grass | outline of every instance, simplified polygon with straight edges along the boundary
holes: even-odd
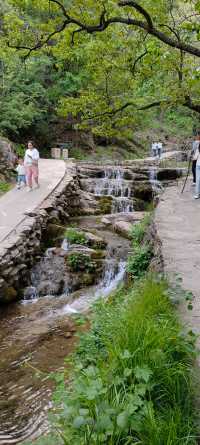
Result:
[[[99,300],[92,310],[90,331],[81,334],[79,345],[73,356],[66,360],[67,365],[64,371],[53,376],[56,381],[56,390],[54,394],[54,414],[52,414],[52,432],[49,436],[40,439],[37,445],[102,445],[197,445],[193,402],[192,369],[195,356],[195,336],[191,333],[184,333],[176,315],[171,298],[171,292],[166,281],[157,275],[144,275],[149,263],[150,257],[143,268],[138,262],[143,275],[142,279],[130,282],[128,287],[123,286],[110,297],[109,301]],[[151,219],[147,218],[142,223],[132,228],[133,250],[130,261],[134,261],[136,247],[140,251],[145,248],[144,237]]]
[[[54,400],[57,411],[53,419],[58,436],[53,441],[53,436],[42,439],[41,444],[60,443],[78,445],[129,445],[133,444],[150,445],[192,445],[196,444],[193,414],[191,380],[191,368],[194,355],[193,335],[183,334],[169,298],[167,283],[163,281],[158,282],[156,278],[150,276],[129,290],[121,289],[109,303],[99,302],[96,307],[90,332],[82,335],[80,345],[72,362],[73,370],[71,386],[64,381],[70,377],[65,373],[56,375],[57,389],[54,395]]]

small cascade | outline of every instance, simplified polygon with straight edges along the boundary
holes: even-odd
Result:
[[[69,303],[64,306],[60,312],[60,315],[67,314],[71,314],[82,313],[88,310],[93,303],[100,298],[105,298],[109,296],[111,292],[113,292],[122,281],[126,272],[126,261],[120,261],[117,266],[116,262],[109,261],[106,268],[102,279],[99,285],[87,290],[87,292],[83,291],[79,292],[79,297],[75,299],[72,303]]]
[[[157,169],[155,167],[151,167],[149,170],[149,180],[151,184],[152,188],[155,193],[157,193],[161,192],[162,188],[162,186],[160,182],[157,178]]]
[[[69,241],[65,238],[64,237],[62,244],[61,243],[61,247],[64,251],[68,251],[70,246],[70,245]]]
[[[104,176],[97,180],[93,193],[97,196],[109,196],[113,198],[112,213],[125,213],[133,211],[133,202],[131,198],[132,192],[130,185],[130,181],[125,179],[124,178],[124,170],[120,168],[106,168],[104,171]]]

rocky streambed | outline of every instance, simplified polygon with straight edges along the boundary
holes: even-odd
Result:
[[[23,299],[1,309],[0,340],[0,445],[21,443],[28,437],[35,438],[48,429],[47,415],[53,385],[47,377],[47,373],[60,369],[63,365],[63,360],[72,350],[76,341],[77,326],[76,317],[89,310],[93,302],[99,298],[106,298],[126,276],[126,260],[131,249],[130,232],[131,226],[142,219],[149,204],[153,203],[161,186],[155,170],[141,170],[124,167],[98,166],[90,166],[79,163],[77,170],[79,186],[77,194],[79,204],[76,214],[65,223],[59,221],[56,214],[45,231],[43,250],[31,269],[23,290]]]

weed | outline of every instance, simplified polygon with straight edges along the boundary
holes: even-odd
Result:
[[[94,271],[96,268],[96,264],[88,255],[77,252],[78,253],[74,253],[70,254],[67,258],[67,261],[69,266],[73,272],[85,271],[89,273],[90,272],[94,272]]]
[[[151,259],[152,259],[153,255],[152,249],[150,245],[145,244],[141,246],[135,246],[133,255],[128,259],[127,268],[127,272],[134,278],[141,278],[147,270]]]
[[[83,245],[87,244],[87,241],[84,233],[76,230],[75,228],[68,228],[65,233],[64,235],[67,240],[72,244],[79,244]]]
[[[152,219],[150,214],[147,214],[140,223],[136,224],[134,224],[131,231],[131,235],[133,243],[133,245],[140,245],[142,242],[148,227],[150,224]]]

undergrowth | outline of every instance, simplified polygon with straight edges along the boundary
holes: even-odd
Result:
[[[174,312],[168,295],[167,284],[152,277],[147,277],[143,282],[139,282],[134,288],[128,291],[120,290],[108,304],[102,301],[97,304],[94,313],[90,332],[81,336],[79,348],[71,361],[72,375],[66,371],[55,375],[57,386],[54,396],[55,413],[52,418],[57,437],[42,438],[41,444],[97,445],[101,444],[114,445],[192,445],[196,444],[191,391],[191,367],[194,354],[194,337],[190,334],[183,334]],[[69,386],[69,378],[73,379]]]
[[[133,250],[133,254],[129,257],[127,265],[127,271],[133,279],[140,278],[144,275],[147,270],[152,257],[153,253],[152,245],[148,242],[143,241],[148,227],[151,223],[151,215],[148,215],[138,224],[133,225],[131,232]]]
[[[49,436],[41,438],[37,443],[41,445],[146,445],[197,445],[193,405],[192,374],[193,361],[195,357],[195,336],[191,333],[184,333],[175,313],[167,282],[159,276],[147,275],[133,283],[128,288],[122,287],[111,296],[109,301],[99,300],[93,308],[90,331],[80,335],[79,345],[74,355],[65,360],[67,365],[63,372],[52,375],[56,382],[56,389],[54,393],[54,411],[51,415],[52,432]],[[148,220],[133,228],[133,248],[143,249],[145,245],[143,242]]]
[[[72,244],[83,244],[81,245],[87,244],[87,241],[84,232],[77,231],[75,228],[68,228],[65,232],[64,237]]]

